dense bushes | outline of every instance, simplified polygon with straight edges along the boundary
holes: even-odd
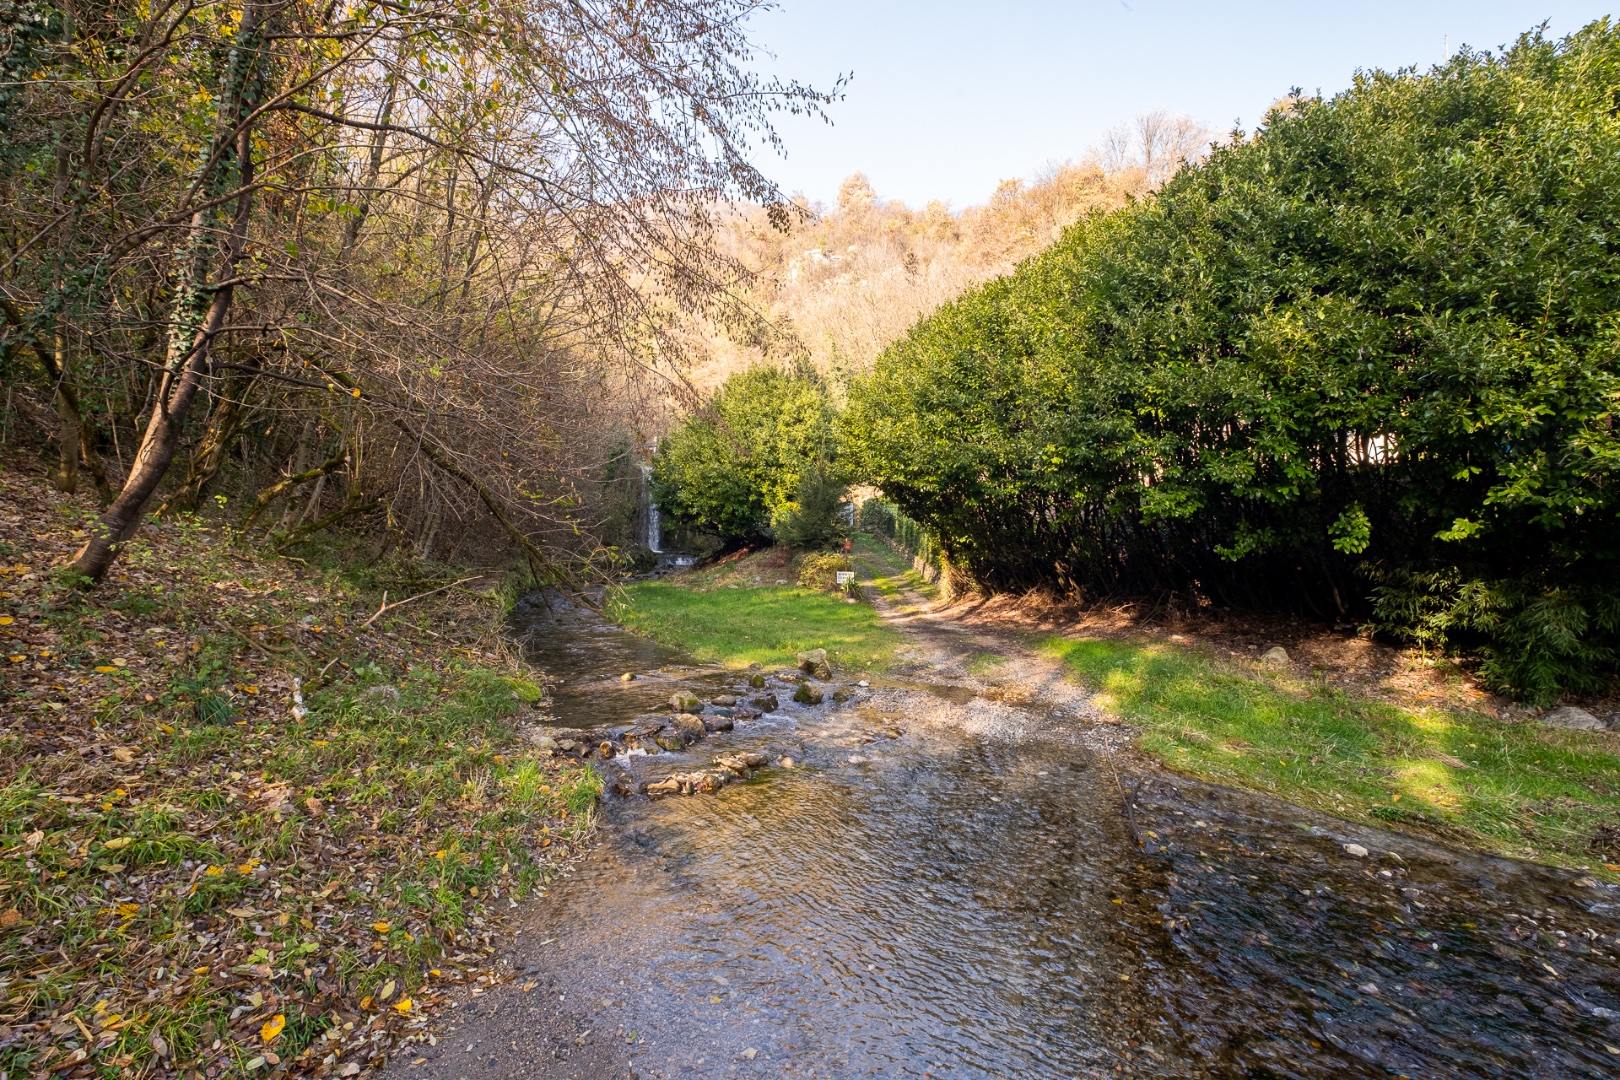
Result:
[[[821,504],[830,496],[834,510],[843,489],[835,474],[833,443],[834,411],[826,385],[813,371],[762,366],[728,379],[705,409],[690,416],[660,443],[654,463],[653,498],[674,520],[707,528],[730,540],[772,537],[774,523],[816,542],[831,527],[821,520]]]
[[[1498,684],[1546,700],[1611,663],[1620,617],[1615,481],[1620,229],[1620,36],[1603,21],[1560,43],[1529,35],[1500,58],[1465,52],[1427,75],[1370,73],[1334,100],[1290,99],[1253,139],[1240,139],[1127,210],[1081,222],[1043,255],[941,310],[888,350],[850,396],[845,452],[903,511],[935,531],[948,557],[991,588],[1055,584],[1098,592],[1188,588],[1228,603],[1292,606],[1339,619],[1362,618],[1431,643],[1478,646]]]

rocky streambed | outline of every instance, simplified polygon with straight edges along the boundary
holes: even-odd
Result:
[[[559,719],[589,716],[593,722],[535,731],[555,752],[588,755],[613,781],[596,850],[525,912],[523,927],[505,949],[511,978],[474,995],[390,1068],[413,1077],[763,1077],[1465,1076],[1600,1077],[1620,1073],[1620,894],[1590,877],[1475,856],[1127,764],[1129,731],[1095,710],[1084,692],[1026,657],[999,666],[995,683],[965,677],[859,682],[795,671],[726,672],[643,651],[635,669],[592,628],[592,666],[567,674],[554,692]]]

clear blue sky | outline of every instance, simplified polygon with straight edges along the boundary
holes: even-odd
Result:
[[[775,56],[760,66],[776,74],[827,87],[841,73],[854,72],[846,98],[829,109],[835,126],[782,117],[788,157],[760,162],[786,188],[831,203],[843,176],[863,170],[881,196],[919,205],[937,197],[960,207],[983,201],[1002,178],[1030,175],[1047,161],[1078,158],[1112,126],[1156,107],[1189,115],[1220,131],[1253,127],[1268,106],[1294,86],[1330,94],[1347,87],[1357,68],[1428,67],[1463,45],[1494,50],[1545,19],[1550,35],[1561,36],[1610,11],[1600,0],[1428,0],[1339,2],[1181,2],[1169,0],[779,0],[780,9],[755,18],[752,37]]]

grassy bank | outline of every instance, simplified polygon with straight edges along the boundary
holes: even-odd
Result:
[[[874,672],[891,667],[900,638],[866,603],[850,603],[840,596],[791,584],[795,570],[775,553],[768,552],[719,567],[685,573],[663,581],[640,583],[627,587],[611,609],[611,616],[622,624],[657,641],[683,648],[699,660],[718,662],[730,667],[792,667],[798,651],[825,647],[835,670]]]
[[[1409,709],[1353,697],[1320,682],[1225,663],[1171,645],[1051,638],[1041,648],[1065,661],[1086,684],[1102,689],[1112,708],[1144,730],[1139,745],[1177,769],[1208,780],[1270,792],[1290,801],[1363,822],[1395,827],[1516,857],[1620,872],[1620,735],[1563,731],[1531,722],[1503,723],[1478,714],[1444,709]]]
[[[6,676],[0,722],[0,1075],[351,1075],[415,1035],[449,984],[494,978],[485,964],[498,912],[543,881],[587,826],[600,781],[588,770],[526,749],[514,727],[540,694],[495,648],[496,603],[488,596],[451,589],[365,624],[388,586],[395,599],[431,588],[407,567],[353,573],[258,557],[192,521],[173,522],[133,543],[106,584],[88,593],[59,580],[49,568],[71,549],[92,507],[45,491],[37,477],[0,473],[0,650]]]

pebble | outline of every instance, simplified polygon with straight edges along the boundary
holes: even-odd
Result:
[[[1361,845],[1353,843],[1348,843],[1343,845],[1343,849],[1347,855],[1358,858],[1366,858],[1369,854],[1369,850]]]
[[[785,756],[779,760],[779,766],[786,769],[794,768],[796,763],[792,757]]]

